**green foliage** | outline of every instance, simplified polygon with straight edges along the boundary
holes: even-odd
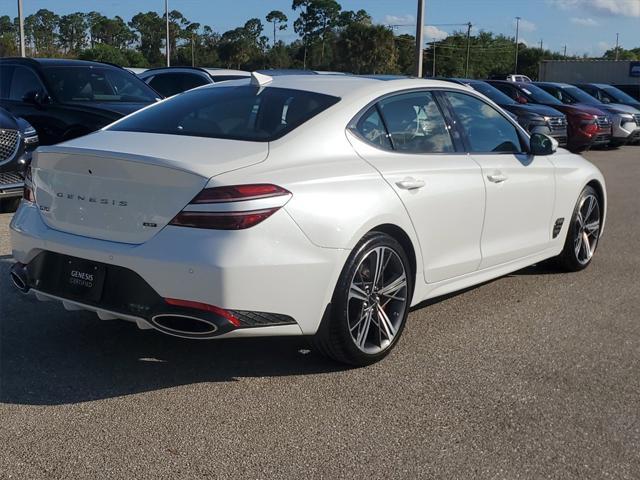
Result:
[[[189,21],[179,10],[169,11],[169,20],[171,64],[236,68],[248,70],[267,68],[303,68],[344,71],[356,73],[394,73],[412,75],[414,71],[415,39],[411,34],[394,35],[387,27],[375,25],[366,10],[344,11],[337,0],[291,0],[296,17],[291,26],[300,39],[287,44],[278,39],[278,33],[288,29],[289,19],[281,10],[272,10],[265,17],[271,39],[266,38],[263,21],[252,17],[244,25],[220,34],[207,25]],[[25,19],[27,54],[34,56],[62,56],[105,61],[128,66],[147,67],[165,65],[165,16],[152,11],[138,13],[128,22],[118,16],[109,18],[96,11],[71,13],[60,16],[47,9],[42,9]],[[467,31],[460,31],[430,45],[424,52],[424,69],[430,76],[434,72],[438,76],[482,78],[513,73],[515,60],[514,38],[482,31],[470,37],[468,71],[467,66]],[[536,79],[539,61],[545,59],[563,59],[561,54],[519,44],[518,72]],[[0,15],[0,57],[19,54],[17,19]],[[630,49],[618,48],[618,57],[622,60],[640,60],[640,48]],[[612,49],[603,54],[605,59],[615,59],[616,51]]]

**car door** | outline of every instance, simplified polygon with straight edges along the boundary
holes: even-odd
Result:
[[[552,237],[552,216],[555,198],[555,177],[553,164],[545,157],[533,157],[527,153],[526,140],[522,131],[501,112],[479,97],[462,92],[447,91],[445,95],[458,125],[462,130],[466,146],[472,158],[480,165],[486,189],[486,202],[485,217],[481,243],[482,256],[481,269],[487,268],[538,253],[548,247]]]
[[[2,105],[15,115],[26,119],[37,131],[41,145],[47,145],[58,141],[61,133],[67,125],[51,114],[52,105],[39,105],[32,101],[28,101],[25,97],[37,92],[49,98],[47,92],[39,77],[31,68],[21,65],[3,65],[3,73],[2,77],[4,86],[1,90],[2,94]]]
[[[464,153],[462,144],[447,122],[434,92],[425,90],[408,92],[384,98],[367,110],[350,126],[351,140],[358,154],[376,168],[401,199],[410,217],[418,237],[422,254],[425,282],[434,283],[476,271],[481,261],[480,240],[484,211],[485,190],[480,168],[474,160]]]

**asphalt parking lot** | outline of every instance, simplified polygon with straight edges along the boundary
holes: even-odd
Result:
[[[589,152],[585,155],[602,169],[609,186],[609,214],[604,237],[590,269],[576,274],[559,274],[542,264],[456,295],[433,301],[412,313],[398,348],[383,362],[365,369],[347,370],[309,351],[302,339],[264,339],[211,342],[189,342],[138,329],[131,323],[100,320],[91,313],[67,312],[56,303],[41,303],[10,288],[8,274],[11,259],[8,233],[9,213],[0,217],[0,478],[152,478],[376,478],[631,479],[640,476],[640,195],[640,147],[626,147],[618,150]]]

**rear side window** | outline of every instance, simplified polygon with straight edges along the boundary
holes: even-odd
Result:
[[[270,87],[262,88],[250,85],[241,86],[223,86],[194,90],[171,98],[150,108],[138,112],[113,125],[109,130],[168,134],[254,141],[270,141],[280,138],[321,112],[337,103],[340,98],[308,91]]]
[[[447,153],[455,151],[452,139],[443,116],[431,92],[414,92],[395,96],[382,100],[379,104],[394,150],[418,153]]]
[[[477,98],[463,93],[451,92],[446,92],[446,96],[450,103],[456,116],[459,120],[469,142],[470,151],[476,153],[518,153],[522,152],[520,137],[515,126],[493,107]]]
[[[374,145],[386,149],[391,150],[392,148],[387,132],[377,107],[373,106],[361,117],[356,126],[357,131],[361,137]]]
[[[169,97],[200,86],[210,83],[203,76],[186,73],[165,73],[163,74],[156,74],[148,83],[153,89],[165,97]]]

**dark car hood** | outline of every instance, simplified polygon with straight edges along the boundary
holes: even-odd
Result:
[[[549,106],[566,114],[567,115],[576,115],[585,113],[600,116],[605,115],[607,113],[593,106],[585,104],[571,104],[553,105],[549,105]]]
[[[11,113],[4,109],[0,107],[0,128],[5,129],[15,130],[19,129],[18,123],[16,118]]]
[[[151,104],[153,102],[141,103],[115,102],[66,102],[64,106],[89,113],[102,114],[113,118],[114,120],[134,112]]]
[[[560,111],[549,106],[537,104],[517,104],[513,104],[505,105],[502,107],[520,116],[533,116],[537,115],[541,116],[558,117],[561,113]]]

